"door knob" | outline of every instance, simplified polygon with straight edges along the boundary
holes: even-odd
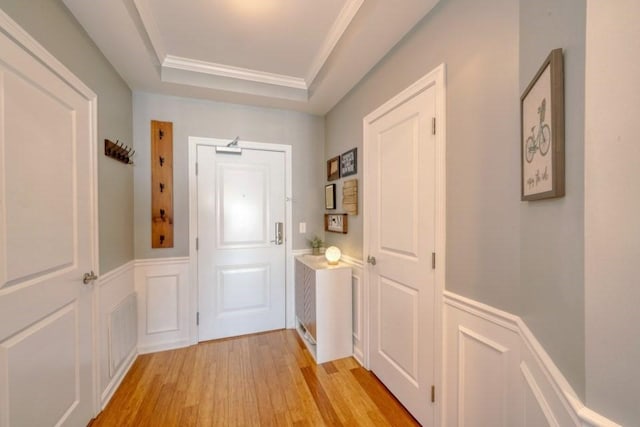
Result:
[[[367,263],[368,263],[374,266],[376,265],[376,260],[375,256],[370,256],[370,254],[367,258]]]
[[[97,280],[98,276],[95,274],[93,270],[89,273],[85,273],[83,277],[83,282],[85,285]]]
[[[277,245],[282,245],[283,243],[283,223],[281,222],[276,222],[275,225],[275,239],[270,241],[272,242],[270,243],[274,243]]]

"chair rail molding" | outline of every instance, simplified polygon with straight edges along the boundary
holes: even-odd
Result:
[[[457,360],[457,363],[445,363],[445,383],[446,403],[443,416],[443,425],[464,425],[465,409],[472,411],[474,416],[483,418],[483,422],[497,426],[546,424],[550,426],[611,427],[621,427],[614,422],[586,407],[523,320],[517,316],[446,290],[443,295],[444,305],[444,360]],[[478,367],[476,381],[491,385],[492,391],[498,393],[497,399],[502,399],[506,402],[507,412],[503,414],[475,405],[466,408],[462,396],[469,395],[464,382],[458,380],[464,374],[462,366]],[[491,343],[491,347],[499,348],[503,354],[512,353],[510,358],[494,358],[493,365],[491,359],[477,352],[466,352],[462,349],[458,335],[461,330],[468,336],[483,337],[484,341]],[[497,385],[491,380],[492,372],[499,372],[505,368],[507,373],[506,383]],[[506,361],[506,366],[497,366]]]

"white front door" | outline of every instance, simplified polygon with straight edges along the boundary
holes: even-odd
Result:
[[[432,132],[432,119],[435,115],[435,90],[432,86],[397,103],[368,122],[365,118],[365,151],[366,189],[365,198],[367,241],[364,254],[371,257],[368,266],[370,293],[370,368],[422,425],[433,425],[434,408],[430,398],[434,377],[434,271],[432,267],[432,254],[435,250],[435,138]]]
[[[199,341],[285,328],[285,248],[284,239],[285,205],[285,153],[277,151],[267,151],[245,148],[241,155],[217,153],[214,146],[197,145],[197,151],[198,261]],[[281,224],[282,239],[277,241],[278,224]]]
[[[73,77],[68,84],[17,43],[0,32],[0,426],[86,425],[94,414],[94,404],[92,312],[93,286],[83,284],[83,273],[97,269],[95,245],[93,188],[95,176],[92,147],[95,143],[93,113],[95,99],[83,87],[76,91],[82,84]],[[49,54],[42,54],[42,60],[51,63]],[[54,62],[57,72],[63,67]]]

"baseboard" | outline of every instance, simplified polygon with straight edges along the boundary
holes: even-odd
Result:
[[[176,349],[187,347],[194,344],[188,339],[181,339],[183,340],[161,342],[142,346],[138,346],[138,354],[145,354]]]
[[[137,358],[138,354],[134,349],[128,357],[127,360],[120,368],[113,377],[107,386],[102,394],[101,399],[101,409],[103,410],[108,404],[125,377],[131,368],[133,364]]]
[[[510,425],[504,423],[507,419],[524,421],[525,425],[536,425],[543,422],[551,426],[610,427],[621,427],[614,422],[586,407],[523,320],[517,316],[445,290],[443,298],[445,307],[449,309],[445,315],[445,331],[449,332],[445,344],[445,360],[450,361],[444,370],[449,386],[448,395],[445,418],[447,425],[454,420],[461,425],[465,410],[464,396],[472,392],[470,385],[467,391],[464,381],[459,379],[465,375],[460,370],[475,363],[484,363],[487,377],[485,382],[491,385],[491,368],[497,372],[505,372],[505,384],[498,385],[496,394],[504,390],[504,396],[493,395],[494,400],[500,397],[504,400],[507,413],[503,414],[504,418],[490,420],[491,425]],[[461,351],[460,339],[454,336],[461,331],[470,331],[482,340],[501,350],[506,356],[487,369],[487,358],[475,360]],[[493,414],[488,412],[480,415],[494,416],[497,411]],[[515,396],[507,394],[507,391],[515,392]],[[477,411],[478,406],[472,406],[473,410]],[[532,417],[536,421],[531,421],[526,417]]]

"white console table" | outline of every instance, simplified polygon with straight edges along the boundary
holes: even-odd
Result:
[[[350,267],[342,262],[335,265],[329,265],[323,256],[304,255],[296,257],[295,265],[295,298],[296,326],[299,333],[317,364],[353,355],[352,320],[352,272]]]

